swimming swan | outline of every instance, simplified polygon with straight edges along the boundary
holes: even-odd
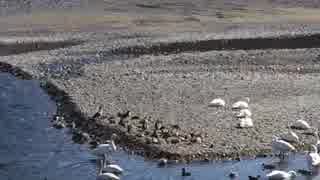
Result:
[[[269,173],[266,175],[269,180],[288,180],[293,178],[297,176],[297,173],[294,171],[284,172],[286,171],[273,170],[273,171]]]

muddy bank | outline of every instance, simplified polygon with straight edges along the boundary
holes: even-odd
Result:
[[[316,102],[319,98],[319,48],[307,49],[280,49],[269,49],[249,50],[188,52],[169,54],[159,50],[158,55],[122,56],[115,54],[110,58],[107,54],[96,50],[96,41],[87,43],[67,48],[48,51],[41,51],[25,54],[0,57],[2,71],[13,73],[23,78],[36,78],[41,81],[41,85],[58,104],[58,116],[65,117],[59,127],[67,126],[76,128],[74,139],[80,142],[87,142],[94,144],[107,140],[112,131],[118,133],[121,137],[119,143],[128,148],[142,153],[147,157],[191,160],[198,159],[205,159],[236,158],[247,156],[265,155],[270,153],[270,144],[272,135],[281,133],[286,131],[288,122],[292,122],[296,119],[302,117],[316,127],[317,123],[316,118],[319,114],[319,106]],[[210,100],[218,96],[226,99],[228,105],[238,99],[247,96],[252,99],[251,105],[255,127],[250,129],[239,129],[230,108],[224,110],[207,107]],[[307,147],[316,138],[303,131],[297,131],[305,145],[301,150]],[[91,118],[101,104],[105,113],[102,117],[94,119]],[[146,41],[146,48],[154,46]],[[304,44],[309,45],[307,36]],[[47,69],[57,67],[58,71]],[[314,46],[319,44],[312,39]],[[222,91],[228,90],[226,94]]]

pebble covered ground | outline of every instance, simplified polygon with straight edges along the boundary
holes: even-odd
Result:
[[[38,79],[43,87],[57,103],[59,111],[52,123],[55,127],[60,128],[67,126],[74,129],[74,141],[94,144],[107,140],[113,131],[121,136],[119,143],[128,148],[143,153],[146,157],[191,160],[200,159],[204,160],[229,158],[238,159],[245,156],[263,156],[270,153],[270,144],[272,136],[286,132],[289,124],[300,118],[304,119],[314,127],[318,127],[319,95],[320,30],[318,12],[310,8],[319,3],[315,1],[303,1],[305,8],[295,9],[300,6],[300,2],[291,1],[287,6],[281,1],[274,1],[270,4],[263,1],[235,1],[228,3],[210,3],[200,0],[195,2],[179,1],[173,3],[153,1],[153,5],[144,1],[133,1],[129,4],[124,1],[111,1],[106,4],[101,1],[91,1],[95,6],[81,10],[89,2],[73,0],[60,4],[50,1],[45,5],[33,0],[31,4],[19,6],[4,1],[0,6],[4,15],[14,14],[18,11],[35,12],[24,16],[15,15],[0,18],[0,67],[0,71],[9,72],[21,78]],[[253,113],[254,128],[239,129],[230,107],[233,102],[245,97],[250,97],[250,108]],[[298,135],[302,138],[304,145],[295,145],[301,150],[305,149],[317,139],[309,132],[297,130]],[[209,102],[217,96],[226,100],[228,106],[224,109],[209,107]],[[45,13],[47,5],[60,8],[58,13]],[[104,113],[100,118],[91,118],[102,104]],[[139,14],[142,8],[144,15]]]

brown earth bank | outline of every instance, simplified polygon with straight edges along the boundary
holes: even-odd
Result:
[[[41,85],[57,103],[58,109],[57,116],[52,120],[55,127],[71,127],[74,131],[74,139],[79,142],[102,143],[114,132],[120,135],[119,143],[150,158],[163,158],[185,160],[238,158],[247,156],[251,157],[270,154],[270,146],[272,135],[278,135],[287,131],[288,122],[292,123],[300,117],[318,128],[319,103],[319,80],[320,54],[317,34],[271,36],[262,37],[253,36],[248,39],[234,38],[235,33],[223,34],[228,43],[217,34],[205,39],[199,33],[197,41],[188,34],[167,36],[139,36],[135,34],[120,38],[118,34],[89,35],[85,33],[75,35],[86,38],[75,40],[82,43],[72,46],[58,49],[45,48],[40,51],[30,47],[29,53],[15,54],[8,53],[0,57],[0,70],[12,73],[19,77],[39,79]],[[250,108],[253,113],[254,128],[245,129],[238,128],[236,120],[230,107],[231,103],[244,97],[251,97]],[[295,145],[299,150],[303,150],[317,139],[308,131],[296,130],[305,145]],[[208,103],[215,97],[220,97],[226,100],[228,108],[222,109],[209,107]],[[31,41],[39,48],[58,41],[53,40],[41,41]],[[99,118],[91,118],[101,104],[105,113]],[[23,44],[17,42],[17,48],[22,48]],[[272,50],[272,44],[279,48]],[[268,46],[260,45],[267,42]],[[9,47],[14,47],[12,42]],[[31,45],[25,42],[25,46]],[[239,46],[243,42],[243,48]],[[172,47],[178,49],[172,51]],[[200,44],[205,42],[206,46]]]

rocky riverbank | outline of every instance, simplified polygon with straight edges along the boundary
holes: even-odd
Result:
[[[74,129],[74,139],[79,142],[88,142],[93,145],[108,139],[111,133],[115,132],[121,136],[119,143],[150,158],[163,158],[185,160],[238,158],[248,156],[266,155],[270,153],[270,144],[272,135],[286,132],[288,123],[302,117],[311,124],[316,127],[320,107],[317,103],[319,96],[319,52],[317,37],[311,39],[309,35],[295,36],[287,35],[282,36],[250,37],[251,40],[235,38],[232,32],[227,41],[218,34],[206,39],[201,38],[201,33],[197,36],[188,34],[177,36],[139,36],[135,35],[118,38],[119,34],[90,35],[85,33],[86,39],[77,39],[78,45],[56,49],[37,51],[19,54],[6,54],[0,57],[1,71],[10,72],[19,77],[40,79],[41,85],[58,104],[58,112],[52,123],[57,127],[69,127]],[[243,97],[251,97],[250,107],[253,113],[254,128],[239,129],[230,107],[231,103]],[[227,109],[209,108],[208,103],[217,96],[227,100]],[[298,148],[302,150],[316,139],[304,131],[297,131],[305,145]],[[104,113],[100,118],[91,118],[102,104]],[[270,49],[273,44],[282,46],[278,49]],[[270,43],[266,47],[258,43]],[[81,37],[80,33],[75,37]]]

